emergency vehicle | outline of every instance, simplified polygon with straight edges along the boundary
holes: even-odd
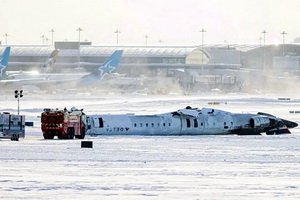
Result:
[[[7,112],[2,112],[4,113],[0,113],[0,138],[9,139],[10,139],[13,141],[18,141],[20,137],[21,138],[24,138],[25,136],[25,116],[23,115],[17,115],[11,114]]]
[[[74,137],[80,139],[84,139],[86,131],[87,126],[86,125],[86,118],[87,120],[85,113],[84,114],[83,109],[79,110],[73,107],[70,111],[65,108],[64,110],[52,109],[44,109],[44,111],[41,115],[41,128],[43,133],[44,139],[52,139],[56,136],[60,139],[73,139]]]

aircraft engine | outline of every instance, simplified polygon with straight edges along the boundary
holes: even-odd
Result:
[[[266,127],[270,126],[270,119],[268,117],[260,116],[257,116],[250,118],[250,126],[251,128],[262,129]]]

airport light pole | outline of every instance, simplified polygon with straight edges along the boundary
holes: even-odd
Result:
[[[5,36],[5,41],[7,46],[7,37],[10,36],[6,33],[2,36]]]
[[[204,33],[208,31],[205,30],[203,28],[202,30],[198,31],[202,33],[202,76],[203,74],[203,60],[204,48],[203,50],[204,44]]]
[[[262,44],[261,45],[262,41],[262,37],[259,38],[260,44],[260,48]]]
[[[147,46],[147,41],[149,37],[147,35],[143,36],[145,37],[145,46]]]
[[[80,68],[80,32],[84,30],[80,27],[77,29],[75,30],[78,31],[79,34],[78,39],[78,68]]]
[[[20,104],[19,101],[20,103],[20,98],[24,97],[23,96],[23,90],[18,91],[20,90],[15,90],[15,98],[17,98],[18,102],[18,116],[19,114]]]
[[[267,32],[265,31],[267,30],[264,30],[262,31],[263,35],[264,46],[263,49],[263,71],[265,71],[265,36]]]
[[[161,45],[163,41],[161,40],[158,41],[160,45]]]
[[[51,32],[51,39],[52,43],[51,41],[52,47],[54,43],[54,31],[55,33],[54,29],[52,29],[48,32]]]
[[[121,33],[118,29],[115,31],[113,32],[116,33],[116,41],[118,47],[119,41],[119,34]]]
[[[282,50],[282,56],[286,56],[284,54],[284,49],[285,39],[285,35],[286,35],[288,34],[284,31],[281,33],[279,33],[283,35],[283,39]]]
[[[225,41],[224,39],[224,41],[226,45],[228,50],[229,50],[229,44],[226,39]]]
[[[45,37],[45,35],[43,35],[41,36],[42,40],[42,44],[44,45]]]

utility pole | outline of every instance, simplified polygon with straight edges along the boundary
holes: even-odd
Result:
[[[55,33],[54,29],[52,29],[48,32],[51,32],[51,40],[52,42],[51,43],[53,47],[54,44],[54,31]]]
[[[75,30],[78,31],[79,34],[78,39],[78,68],[80,68],[80,32],[84,30],[80,27],[77,29]]]
[[[283,35],[283,39],[282,50],[282,56],[285,56],[284,49],[285,39],[285,35],[286,35],[288,34],[284,31],[281,33],[279,33]]]
[[[118,47],[119,41],[119,33],[121,33],[118,29],[113,33],[116,33],[116,41]]]
[[[20,103],[20,98],[24,97],[23,96],[23,90],[18,91],[20,90],[15,90],[15,99],[16,97],[18,101],[18,114],[19,116],[19,112],[20,106],[19,105],[20,105],[19,101]]]
[[[207,32],[206,30],[202,29],[203,30],[198,31],[202,33],[202,76],[203,74],[203,61],[204,47],[204,33]]]

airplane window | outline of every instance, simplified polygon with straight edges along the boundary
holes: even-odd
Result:
[[[165,123],[163,123],[163,126],[165,126]]]
[[[169,123],[169,126],[171,126],[171,123]]]
[[[194,119],[194,127],[197,128],[198,127],[198,123],[197,119]]]
[[[134,123],[134,127],[137,127],[137,125],[138,124]]]
[[[151,123],[151,126],[154,127],[154,123]]]
[[[143,127],[142,123],[140,123],[140,127]]]
[[[157,125],[158,126],[160,126],[159,122]]]
[[[201,123],[201,126],[203,126],[203,123]]]
[[[187,127],[188,128],[192,127],[191,126],[190,119],[186,119]]]
[[[148,123],[146,123],[146,127],[148,127]]]

